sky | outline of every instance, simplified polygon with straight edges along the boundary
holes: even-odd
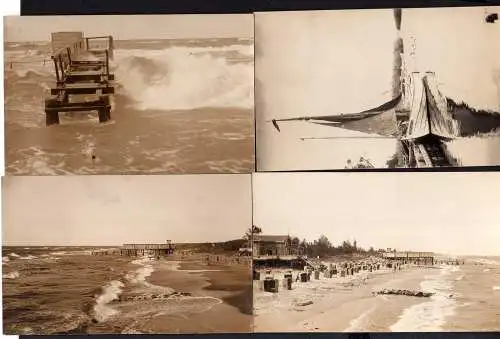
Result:
[[[498,193],[500,189],[500,173],[491,172],[475,173],[434,173],[282,173],[278,174],[258,173],[253,177],[254,224],[262,228],[264,234],[287,234],[311,241],[323,234],[334,244],[338,245],[345,240],[357,240],[359,246],[366,248],[395,248],[399,250],[427,251],[455,255],[500,255],[500,221],[498,209]]]
[[[94,16],[9,16],[4,18],[4,39],[8,42],[37,41],[49,41],[52,32],[63,31],[84,31],[86,36],[112,35],[116,40],[137,39],[160,39],[205,38],[251,38],[253,34],[253,19],[251,14],[229,14],[225,15],[144,15],[110,16],[106,15]]]
[[[9,246],[36,245],[46,246],[99,245],[120,245],[124,243],[162,243],[168,240],[179,243],[184,242],[213,242],[240,239],[251,224],[251,184],[249,175],[221,175],[117,176],[57,176],[35,177],[4,177],[2,182],[3,222],[3,245]]]
[[[494,76],[500,69],[500,23],[490,24],[485,22],[486,13],[499,12],[500,7],[489,9],[485,7],[470,7],[466,8],[419,9],[403,10],[402,27],[404,41],[408,42],[406,52],[411,50],[409,42],[412,36],[416,40],[415,57],[407,60],[416,64],[413,71],[435,71],[442,91],[448,96],[458,101],[464,101],[477,108],[500,111],[500,80],[495,82]]]
[[[255,13],[256,114],[257,122],[257,155],[259,170],[300,170],[334,168],[343,168],[348,158],[366,157],[381,167],[395,152],[394,142],[390,140],[360,139],[300,141],[304,137],[360,137],[362,133],[315,125],[304,122],[286,122],[280,124],[281,132],[277,132],[269,121],[274,118],[284,118],[357,112],[376,107],[392,98],[393,45],[398,36],[392,9],[362,10]],[[410,50],[412,36],[416,41],[417,71],[435,71],[440,90],[446,95],[460,102],[464,101],[476,108],[500,110],[500,23],[486,24],[484,20],[487,10],[483,7],[459,8],[403,9],[401,33],[406,50]]]

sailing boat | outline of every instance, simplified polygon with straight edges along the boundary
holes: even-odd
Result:
[[[311,123],[367,133],[368,135],[360,138],[396,138],[407,141],[418,140],[429,137],[447,141],[459,137],[466,137],[484,134],[494,131],[500,127],[500,112],[477,110],[471,108],[465,103],[457,103],[440,92],[437,83],[435,73],[430,71],[423,73],[418,72],[408,73],[404,56],[403,39],[399,35],[394,44],[394,90],[393,99],[376,107],[359,112],[317,116],[283,118],[270,120],[277,131],[281,131],[278,122],[297,121],[305,121]],[[394,14],[396,29],[400,33],[402,17],[402,10],[396,7]],[[415,59],[416,39],[412,37],[412,51],[409,55]],[[303,138],[301,139],[328,139],[330,138]]]
[[[374,108],[354,113],[344,113],[329,115],[272,119],[271,121],[277,132],[282,130],[277,122],[302,121],[311,123],[367,133],[375,137],[397,137],[401,139],[411,141],[421,139],[425,137],[432,136],[444,141],[448,141],[460,137],[465,137],[489,133],[500,127],[500,112],[496,112],[472,109],[467,104],[457,104],[451,99],[444,96],[439,89],[434,72],[427,72],[423,74],[415,71],[409,81],[410,90],[400,91],[407,94],[411,109],[406,113],[403,107],[404,96],[400,94],[391,100]]]

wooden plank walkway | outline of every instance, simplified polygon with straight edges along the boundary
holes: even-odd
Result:
[[[111,107],[109,95],[114,94],[114,75],[110,73],[109,62],[113,55],[113,40],[111,36],[101,37],[84,37],[82,32],[60,32],[52,34],[53,53],[52,58],[56,79],[56,85],[50,89],[51,96],[45,100],[46,125],[59,124],[59,112],[82,112],[97,111],[100,123],[111,119]],[[79,100],[72,96],[93,95],[92,99],[86,98]],[[97,49],[91,45],[94,40],[98,41],[99,45]],[[87,60],[90,56],[93,60]]]

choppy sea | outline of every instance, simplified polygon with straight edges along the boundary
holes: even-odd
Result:
[[[253,39],[193,39],[188,40],[148,40],[116,41],[111,70],[115,75],[117,91],[113,98],[112,120],[106,123],[98,124],[97,113],[62,113],[60,125],[45,126],[44,101],[55,81],[53,66],[50,60],[50,42],[5,43],[5,98],[6,174],[29,175],[89,174],[124,174],[250,172],[254,167],[253,96]]]
[[[92,248],[80,247],[4,247],[2,251],[3,313],[4,334],[71,334],[94,333],[147,333],[152,331],[144,320],[167,314],[176,314],[181,316],[206,312],[223,301],[219,299],[208,296],[183,295],[169,287],[151,284],[147,279],[155,269],[154,262],[148,259],[135,259],[117,256],[91,256]],[[171,261],[167,270],[173,272],[178,269],[179,262]]]
[[[483,258],[466,258],[466,265],[454,266],[447,266],[437,272],[427,275],[420,285],[422,290],[435,293],[429,300],[412,306],[406,309],[400,317],[399,321],[389,328],[393,331],[415,332],[434,331],[498,331],[500,327],[500,257],[495,257]]]

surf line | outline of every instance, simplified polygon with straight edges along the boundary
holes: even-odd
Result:
[[[134,271],[126,275],[126,277],[132,284],[141,285],[147,288],[147,291],[143,291],[143,296],[138,298],[133,298],[134,301],[147,300],[154,300],[158,301],[171,299],[182,300],[210,300],[214,302],[213,304],[209,306],[206,310],[207,311],[216,305],[223,303],[221,299],[211,296],[197,296],[190,293],[181,292],[169,287],[163,286],[155,285],[147,281],[147,279],[155,270],[150,259],[146,258],[142,259],[138,259],[131,262],[133,264],[142,266]],[[166,266],[168,270],[175,271],[180,271],[190,273],[201,273],[205,271],[219,271],[217,270],[179,270],[181,262],[179,261],[172,261],[168,264],[172,264]],[[151,294],[152,292],[156,294]]]
[[[442,326],[446,324],[446,318],[454,314],[456,305],[456,301],[452,299],[450,294],[453,290],[452,283],[448,279],[450,273],[458,270],[449,269],[449,267],[445,267],[437,274],[426,276],[424,280],[420,283],[422,289],[435,293],[430,299],[430,301],[417,304],[405,309],[397,322],[390,327],[391,332],[410,331],[421,332],[426,331],[441,331]]]
[[[114,301],[119,300],[125,284],[119,280],[113,280],[104,286],[102,294],[97,297],[93,310],[94,314],[93,320],[97,322],[103,322],[116,315],[119,312],[109,304]],[[141,267],[132,274],[128,274],[125,278],[133,283],[140,283],[149,287],[154,287],[154,285],[150,284],[146,281],[146,277],[150,276],[154,269],[151,265],[146,264],[143,259],[132,261],[133,264],[141,265]]]
[[[108,304],[113,301],[118,299],[119,295],[122,293],[122,289],[124,285],[120,280],[114,280],[109,283],[103,288],[103,293],[98,297],[94,306],[94,319],[98,322],[102,322],[115,315],[119,312]]]

